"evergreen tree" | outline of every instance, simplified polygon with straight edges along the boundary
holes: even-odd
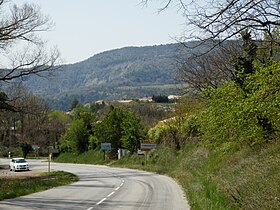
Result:
[[[247,30],[241,33],[243,42],[242,48],[243,50],[243,54],[237,58],[235,66],[236,72],[235,70],[234,80],[244,91],[244,82],[247,76],[255,72],[253,61],[256,59],[257,46],[255,42],[252,39],[250,32]]]

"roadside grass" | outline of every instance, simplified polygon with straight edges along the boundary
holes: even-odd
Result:
[[[81,154],[73,153],[61,153],[56,159],[55,157],[55,162],[66,163],[73,163],[90,164],[105,164],[109,162],[109,160],[108,159],[104,160],[104,153],[98,150],[91,150],[89,151]]]
[[[207,149],[201,146],[194,144],[190,144],[180,151],[177,152],[169,148],[159,148],[147,154],[147,165],[143,165],[144,157],[139,157],[134,154],[112,164],[115,166],[128,167],[138,169],[146,170],[155,172],[173,177],[182,187],[186,195],[191,208],[196,210],[207,209],[219,210],[238,209],[268,209],[272,210],[280,209],[280,145],[276,143],[274,144],[266,144],[252,147],[246,146],[228,151],[223,150],[224,146],[219,147],[214,150]]]
[[[10,177],[0,178],[0,200],[8,199],[33,193],[46,190],[55,187],[72,183],[76,181],[78,181],[78,177],[75,175],[68,172],[60,171],[57,171],[53,172],[49,172],[51,173],[46,172],[39,175],[40,176],[24,177],[16,177],[8,178]]]

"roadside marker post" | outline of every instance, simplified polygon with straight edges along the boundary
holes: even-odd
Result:
[[[111,143],[101,143],[101,150],[103,151],[104,155],[104,160],[106,160],[106,156],[105,155],[106,151],[113,149],[111,147]]]
[[[145,151],[145,165],[147,165],[147,155],[149,151],[156,148],[157,146],[157,144],[151,143],[141,143],[140,148],[142,151]]]

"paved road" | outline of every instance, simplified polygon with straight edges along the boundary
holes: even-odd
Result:
[[[51,170],[62,170],[71,172],[77,174],[81,180],[70,185],[63,186],[42,192],[36,193],[18,198],[0,201],[0,209],[11,209],[15,210],[28,209],[61,209],[90,210],[94,209],[107,210],[133,210],[137,209],[148,210],[181,210],[189,209],[187,202],[180,187],[171,179],[167,177],[151,173],[135,170],[117,168],[113,168],[105,166],[70,164],[51,163]],[[48,166],[47,162],[30,160],[31,170],[35,170],[48,171]],[[26,173],[24,172],[16,172],[19,173]]]

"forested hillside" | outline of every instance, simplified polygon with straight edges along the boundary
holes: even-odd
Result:
[[[168,94],[176,94],[177,90],[178,80],[176,80],[176,63],[177,59],[189,56],[185,51],[187,49],[180,44],[168,44],[166,45],[139,47],[128,47],[104,52],[93,56],[84,61],[69,65],[63,65],[51,77],[43,78],[45,77],[31,76],[25,79],[23,83],[35,93],[48,99],[53,108],[67,109],[73,98],[76,98],[82,102],[88,102],[102,99],[106,100],[132,98],[139,97],[143,97],[147,95]],[[190,41],[189,45],[195,44]]]

